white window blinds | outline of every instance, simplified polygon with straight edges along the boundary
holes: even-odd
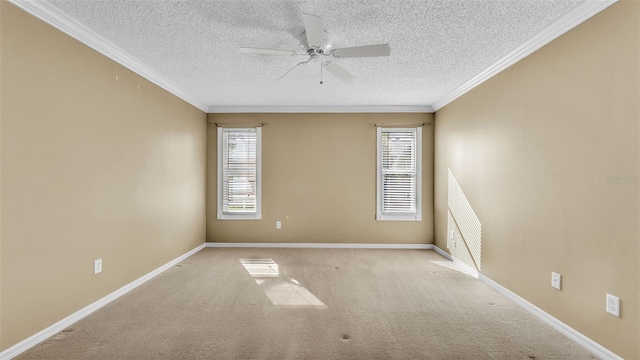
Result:
[[[260,128],[219,128],[219,146],[218,197],[218,218],[255,219],[260,217],[260,166]]]
[[[421,128],[378,128],[378,202],[377,216],[378,220],[421,220],[421,194],[421,168],[420,164],[421,142]]]

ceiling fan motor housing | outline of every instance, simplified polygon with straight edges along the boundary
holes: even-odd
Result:
[[[301,48],[305,50],[303,51],[313,57],[312,53],[321,54],[329,54],[332,48],[332,44],[330,41],[330,34],[325,30],[323,33],[323,44],[321,47],[313,48],[309,45],[307,40],[306,31],[304,31],[300,34],[299,39],[301,44]]]

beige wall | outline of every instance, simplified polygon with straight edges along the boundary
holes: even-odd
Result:
[[[436,117],[435,176],[435,244],[445,250],[447,237],[447,169],[451,170],[482,224],[482,273],[604,346],[627,359],[640,359],[639,270],[640,194],[640,2],[621,1],[437,112]],[[605,313],[605,295],[607,291],[622,298],[622,318],[617,318]],[[562,292],[550,287],[550,274],[553,270],[564,275]]]
[[[307,243],[311,242],[378,243],[432,243],[433,126],[425,126],[423,132],[423,220],[419,222],[376,221],[376,128],[369,123],[405,123],[418,124],[431,121],[433,114],[208,114],[210,121],[224,123],[268,123],[262,130],[262,220],[217,220],[217,178],[217,128],[212,124],[208,129],[207,220],[207,242],[286,242]],[[282,220],[282,229],[275,230],[275,220]]]
[[[206,115],[202,112],[6,2],[1,1],[1,145],[1,288],[2,336],[0,349],[5,349],[205,242],[205,187]],[[92,273],[93,259],[103,258],[103,273],[96,275]]]
[[[287,242],[432,243],[433,126],[424,127],[423,222],[375,222],[375,129],[370,122],[424,122],[433,119],[431,114],[264,114],[208,115],[213,122],[269,122],[263,129],[263,217],[261,221],[220,221],[216,219],[216,127],[210,125],[206,137],[203,113],[7,3],[0,0],[0,276],[0,351],[31,335],[202,243],[205,238],[205,160],[207,156],[206,239],[215,242]],[[446,249],[447,205],[447,169],[451,169],[482,223],[482,272],[571,326],[625,358],[639,358],[640,192],[636,179],[640,176],[640,3],[622,1],[436,113],[435,244]],[[615,318],[603,312],[606,291],[622,297],[622,319]],[[550,271],[563,273],[563,291],[556,291],[549,286]],[[105,272],[92,275],[92,261],[102,257]],[[612,184],[610,178],[632,179],[625,184]],[[275,230],[275,220],[283,221],[283,229]]]
[[[1,142],[2,134],[2,91],[2,75],[1,71],[2,67],[2,34],[2,10],[3,6],[0,5],[0,158],[1,160],[2,146],[2,140]],[[2,315],[2,210],[0,205],[0,352],[2,349],[1,339],[3,338],[2,329],[2,322],[3,324]],[[0,175],[0,204],[1,204],[2,200],[2,178]],[[0,160],[0,173],[1,175],[2,169],[2,163]]]

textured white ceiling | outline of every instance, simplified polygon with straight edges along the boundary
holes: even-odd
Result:
[[[48,3],[99,35],[208,107],[242,106],[395,106],[430,105],[452,92],[575,7],[584,0],[432,0],[410,1],[275,1],[261,0],[198,1],[64,0],[47,0]],[[307,57],[246,54],[237,52],[240,47],[257,47],[298,50],[300,45],[299,36],[303,30],[302,13],[310,13],[322,17],[334,48],[384,43],[391,44],[390,57],[338,59],[340,65],[358,78],[353,84],[344,84],[325,71],[324,84],[320,85],[320,65],[307,67],[299,76],[277,83],[278,78]]]

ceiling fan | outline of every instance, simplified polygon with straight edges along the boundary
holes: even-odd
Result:
[[[280,81],[294,76],[311,63],[320,63],[320,84],[323,84],[322,75],[322,69],[326,69],[330,73],[340,80],[346,83],[352,83],[356,77],[330,59],[340,58],[373,57],[390,56],[390,48],[388,44],[381,44],[335,49],[331,49],[331,44],[329,41],[329,35],[324,29],[323,19],[319,16],[308,14],[303,14],[303,18],[305,31],[301,33],[300,38],[304,52],[300,52],[292,50],[286,50],[262,48],[253,48],[243,47],[238,50],[242,53],[293,56],[308,56],[308,59],[299,63],[277,80]]]

